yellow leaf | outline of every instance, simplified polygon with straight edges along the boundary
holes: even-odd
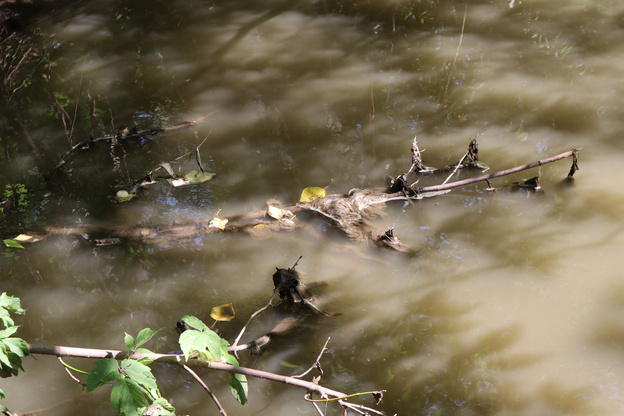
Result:
[[[14,238],[13,239],[13,240],[18,241],[28,241],[32,239],[33,239],[33,237],[28,235],[21,234]]]
[[[210,316],[217,321],[229,321],[234,318],[235,314],[234,309],[232,303],[218,306],[212,308]]]
[[[301,195],[300,202],[310,202],[322,197],[326,196],[325,189],[317,187],[308,187],[303,190]]]
[[[209,221],[209,227],[216,228],[223,230],[228,222],[228,220],[226,219],[222,219],[215,217]]]
[[[256,230],[261,230],[268,227],[266,224],[258,224],[253,227],[252,228]]]

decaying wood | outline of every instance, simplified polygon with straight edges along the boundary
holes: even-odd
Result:
[[[219,109],[206,114],[193,120],[182,122],[173,126],[169,126],[145,129],[139,129],[136,125],[118,129],[115,132],[98,137],[90,137],[74,145],[63,155],[53,169],[58,169],[67,163],[67,159],[78,150],[88,149],[91,145],[100,141],[118,141],[141,138],[139,137],[153,136],[160,133],[168,133],[198,125],[211,116],[219,112]]]
[[[516,167],[488,174],[438,185],[418,188],[416,183],[408,186],[408,176],[418,174],[426,174],[448,170],[450,167],[440,169],[428,168],[423,164],[421,153],[415,140],[411,146],[412,157],[410,169],[405,173],[396,177],[387,188],[355,189],[346,194],[330,194],[312,201],[285,206],[276,201],[268,201],[268,208],[277,209],[284,213],[283,217],[276,218],[265,209],[242,214],[227,216],[221,219],[228,222],[222,227],[215,227],[212,217],[199,221],[173,223],[168,226],[149,227],[140,225],[130,226],[86,225],[62,228],[47,227],[34,233],[34,241],[53,235],[77,235],[94,242],[93,235],[137,240],[154,242],[193,238],[203,235],[224,232],[238,232],[260,235],[282,230],[290,230],[305,226],[311,216],[321,216],[346,234],[352,240],[363,243],[369,243],[395,251],[413,255],[418,253],[399,240],[392,229],[384,231],[377,230],[372,224],[372,218],[382,214],[385,204],[394,201],[414,201],[447,193],[452,189],[485,181],[490,187],[490,180],[555,162],[573,156],[573,162],[568,178],[579,168],[577,162],[579,151],[583,148],[577,148],[561,154]],[[485,166],[478,158],[478,148],[475,140],[471,140],[467,153],[458,164],[464,167],[481,168]]]

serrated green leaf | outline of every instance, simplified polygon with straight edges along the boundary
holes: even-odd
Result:
[[[153,404],[161,407],[160,414],[161,415],[170,416],[168,415],[175,416],[175,408],[164,398],[161,397],[153,401]],[[164,410],[165,412],[162,411]]]
[[[221,361],[235,366],[239,366],[239,363],[237,359],[227,351],[227,347],[226,345],[225,350],[222,354],[222,357]]]
[[[103,385],[109,382],[121,379],[122,377],[119,368],[118,362],[112,358],[98,360],[96,361],[92,370],[87,378],[86,385],[86,392],[90,392]]]
[[[147,365],[153,364],[151,363],[155,362],[151,359],[147,357],[143,357],[139,359],[136,361],[142,364]]]
[[[189,327],[202,331],[206,331],[206,330],[210,331],[210,328],[206,325],[199,319],[193,316],[183,315],[180,319],[185,322]]]
[[[120,414],[122,413],[128,416],[136,416],[138,409],[149,406],[149,403],[138,384],[132,380],[126,379],[121,379],[116,383],[111,392],[111,403],[115,412]]]
[[[228,379],[229,385],[232,393],[235,398],[243,405],[247,403],[248,399],[248,384],[247,380],[245,376],[240,374],[231,374],[230,372]]]
[[[0,330],[0,340],[6,338],[10,337],[12,335],[18,330],[19,326],[9,326],[9,327],[3,330]]]
[[[21,303],[19,298],[8,295],[4,291],[0,296],[0,307],[4,308],[14,313],[19,314],[24,314],[25,310],[21,308]]]
[[[6,309],[0,308],[0,319],[6,328],[14,325],[14,322],[9,313]]]
[[[219,360],[221,355],[221,348],[220,337],[211,330],[205,331],[188,330],[181,334],[179,342],[181,348],[186,358],[189,359],[192,354],[196,353],[209,360]]]
[[[30,354],[29,350],[28,345],[23,339],[19,338],[7,338],[2,340],[2,341],[10,351],[20,357],[24,357]]]
[[[136,344],[133,336],[125,332],[124,331],[125,336],[124,337],[124,344],[126,345],[127,349],[131,350],[131,351],[135,349]]]
[[[136,340],[136,346],[137,348],[141,346],[150,340],[159,330],[152,330],[149,328],[143,328],[138,334]]]
[[[7,367],[12,368],[13,366],[11,362],[7,353],[6,346],[5,348],[4,344],[0,343],[0,363]]]
[[[155,377],[152,373],[150,368],[146,365],[134,360],[126,359],[121,362],[121,367],[126,376],[140,385],[145,387],[147,389],[156,389],[158,388]]]

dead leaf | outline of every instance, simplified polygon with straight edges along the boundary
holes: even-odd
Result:
[[[223,219],[216,217],[215,217],[209,221],[209,227],[216,228],[223,230],[228,222],[228,220],[227,219]]]
[[[229,321],[235,317],[234,309],[232,303],[221,305],[212,308],[210,315],[214,320],[219,321]]]
[[[325,189],[317,187],[308,187],[303,190],[300,198],[300,202],[310,202],[323,197],[326,195]]]

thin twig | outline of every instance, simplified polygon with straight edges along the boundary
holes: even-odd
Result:
[[[182,367],[190,374],[191,374],[202,387],[207,392],[218,408],[221,415],[227,416],[227,414],[216,396],[197,374],[190,368],[186,365],[182,363]]]
[[[322,356],[326,350],[326,348],[331,338],[332,337],[328,337],[316,360],[312,366],[302,374],[293,376],[292,377],[296,378],[300,378],[306,375],[315,368],[319,368],[320,369],[322,375],[322,371],[320,368],[320,360]]]
[[[454,169],[450,175],[449,175],[443,183],[444,184],[446,184],[450,179],[457,171],[462,164],[465,158],[468,156],[469,152],[470,151],[467,151],[456,165]]]
[[[276,294],[275,290],[271,297],[266,305],[258,310],[252,314],[246,323],[241,330],[239,334],[231,346],[231,348],[235,348],[234,349],[238,346],[238,342],[239,342],[247,327],[253,318],[263,311],[267,309],[272,303],[272,301]],[[235,352],[236,354],[236,349]]]
[[[326,415],[322,412],[317,403],[313,403],[313,405],[319,414],[320,416],[324,416]]]
[[[61,363],[64,367],[65,370],[71,378],[79,384],[83,385],[83,383],[76,377],[71,373],[70,369],[71,367],[66,364],[62,359],[62,357],[57,357],[57,358]]]
[[[467,12],[467,6],[468,8],[467,0],[465,0],[465,10],[462,25],[460,37],[456,53],[452,64],[449,70],[449,73],[444,93],[443,102],[446,98],[450,82],[452,75],[453,68],[455,67],[460,49],[463,41],[464,32],[466,20]]]

